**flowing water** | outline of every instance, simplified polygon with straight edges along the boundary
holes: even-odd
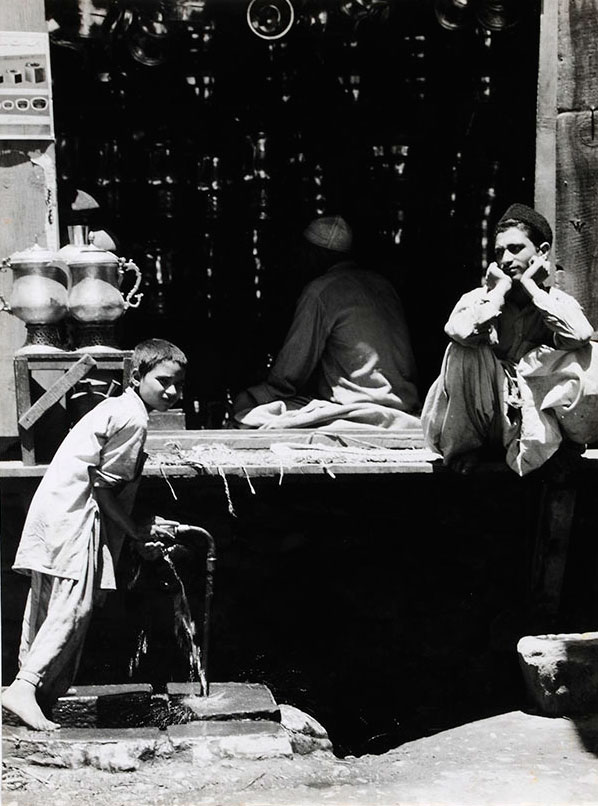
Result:
[[[196,628],[187,597],[184,584],[175,567],[167,549],[162,557],[170,569],[179,589],[173,599],[175,636],[179,646],[185,653],[188,664],[188,682],[199,682],[202,695],[207,695],[208,690],[205,672],[202,666],[200,649],[196,642]],[[142,657],[147,653],[148,645],[146,632],[142,630],[138,637],[135,653],[129,664],[129,676],[133,675],[134,670],[138,668]]]
[[[184,585],[167,551],[164,555],[164,559],[170,568],[179,586],[179,591],[174,600],[175,620],[175,634],[180,647],[186,651],[189,665],[189,682],[200,682],[203,695],[207,693],[207,683],[204,671],[202,667],[200,649],[195,640],[196,626],[192,616]]]

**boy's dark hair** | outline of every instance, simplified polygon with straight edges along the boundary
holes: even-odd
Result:
[[[132,370],[137,370],[141,378],[163,361],[171,361],[178,364],[184,369],[187,365],[187,359],[184,353],[180,349],[170,342],[162,339],[154,338],[143,341],[135,346],[133,353],[132,362]]]

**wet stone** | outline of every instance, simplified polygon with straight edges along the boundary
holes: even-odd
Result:
[[[149,725],[163,729],[167,727],[171,720],[171,712],[168,694],[153,694],[150,701],[150,708]]]
[[[223,722],[203,721],[168,727],[167,734],[177,752],[185,751],[193,763],[212,758],[235,758],[256,759],[292,757],[293,751],[289,738],[285,730],[277,723],[246,720],[232,720]]]
[[[151,724],[151,705],[152,687],[148,684],[121,684],[123,685],[83,686],[71,688],[64,697],[59,698],[52,710],[52,719],[65,727],[127,728]]]
[[[173,724],[195,721],[210,720],[237,720],[244,719],[280,722],[280,710],[268,688],[262,684],[228,682],[224,683],[212,683],[209,688],[209,696],[200,696],[202,687],[197,683],[167,683],[167,692],[170,698],[171,720]]]

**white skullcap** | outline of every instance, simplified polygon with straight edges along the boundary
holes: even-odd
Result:
[[[352,245],[352,233],[351,229],[347,223],[342,217],[338,216],[321,217],[314,220],[308,225],[303,234],[306,240],[314,245],[334,251],[343,252],[349,252]]]

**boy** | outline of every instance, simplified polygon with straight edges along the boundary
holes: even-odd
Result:
[[[133,354],[131,385],[121,396],[104,400],[78,422],[63,441],[42,479],[31,504],[13,566],[14,570],[31,576],[31,586],[25,610],[19,654],[19,672],[2,697],[2,706],[15,713],[28,727],[39,730],[51,730],[60,726],[46,718],[40,705],[49,706],[65,693],[74,679],[93,607],[102,597],[101,591],[115,588],[115,568],[125,535],[134,540],[139,553],[148,560],[160,556],[162,532],[159,526],[141,527],[133,522],[130,515],[145,456],[143,449],[147,432],[148,411],[167,411],[180,397],[187,361],[185,355],[171,343],[160,339],[151,339],[138,345]]]
[[[557,451],[564,438],[579,444],[595,440],[598,435],[596,396],[598,389],[598,357],[590,339],[594,331],[576,300],[560,289],[544,286],[549,274],[548,256],[552,242],[552,231],[545,217],[525,205],[512,204],[500,220],[495,231],[495,262],[489,265],[481,287],[465,294],[457,303],[444,329],[452,341],[445,354],[440,375],[427,394],[422,413],[422,424],[427,444],[444,457],[444,463],[457,472],[468,473],[476,466],[483,448],[503,447],[508,465],[521,476],[539,467]]]

